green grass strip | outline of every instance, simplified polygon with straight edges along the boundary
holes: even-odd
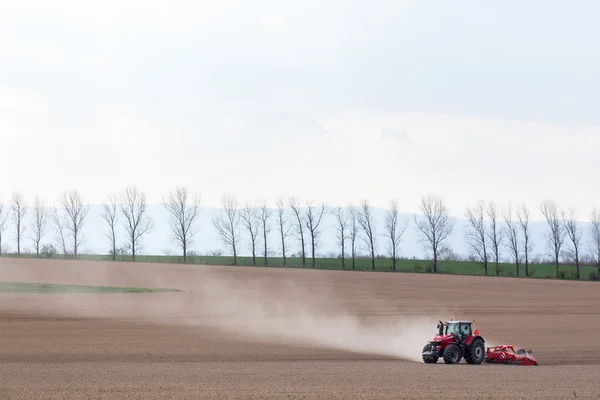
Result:
[[[35,293],[39,294],[52,293],[135,293],[158,292],[170,292],[174,291],[181,292],[177,289],[155,288],[125,287],[97,286],[62,284],[40,283],[10,282],[0,282],[0,293]]]

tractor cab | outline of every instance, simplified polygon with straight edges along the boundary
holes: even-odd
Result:
[[[451,321],[445,323],[445,335],[452,334],[458,339],[462,341],[466,340],[472,333],[472,321]]]
[[[451,321],[453,320],[444,322],[439,321],[437,328],[438,328],[438,334],[435,340],[447,341],[452,339],[453,337],[455,342],[465,342],[469,337],[478,335],[480,331],[476,330],[474,333],[472,330],[472,321]]]

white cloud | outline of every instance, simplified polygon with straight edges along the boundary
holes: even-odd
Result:
[[[360,161],[360,166],[348,161],[346,168],[349,173],[344,183],[359,187],[383,207],[391,196],[397,197],[404,210],[416,212],[419,196],[428,193],[439,193],[445,197],[455,215],[462,215],[465,205],[482,198],[502,203],[527,201],[533,209],[545,198],[553,198],[565,206],[573,205],[585,216],[600,196],[600,191],[590,184],[595,178],[592,154],[600,145],[600,136],[595,133],[598,129],[569,126],[535,124],[526,122],[463,117],[421,113],[367,113],[337,116],[323,124],[333,132],[346,159]],[[410,142],[392,146],[377,134],[378,126],[405,127],[410,133]],[[586,197],[580,195],[579,188],[585,188]]]
[[[578,208],[585,215],[596,198],[593,156],[599,147],[597,103],[599,57],[588,49],[598,28],[590,18],[595,3],[578,3],[579,9],[565,10],[551,3],[543,11],[546,19],[537,19],[538,7],[524,4],[515,16],[510,2],[493,8],[473,0],[450,6],[441,3],[409,1],[320,1],[296,2],[231,0],[219,2],[180,0],[168,3],[153,1],[25,1],[7,4],[0,15],[0,124],[3,151],[0,168],[8,173],[0,197],[8,198],[11,189],[21,188],[29,196],[37,192],[54,200],[60,190],[76,186],[93,202],[102,201],[106,193],[135,182],[154,202],[178,183],[203,192],[206,205],[218,205],[220,193],[230,190],[249,197],[296,195],[335,203],[358,202],[363,196],[384,207],[395,196],[405,211],[415,211],[422,193],[439,193],[446,197],[454,213],[460,215],[465,205],[481,197],[501,202],[525,200],[534,208],[545,196]],[[381,135],[382,130],[408,134],[408,141]]]

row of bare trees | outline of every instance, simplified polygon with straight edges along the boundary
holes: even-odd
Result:
[[[284,267],[287,261],[290,237],[295,237],[300,247],[300,256],[304,267],[307,260],[307,247],[309,247],[311,266],[316,265],[316,252],[322,232],[322,222],[325,214],[334,215],[336,220],[336,239],[341,251],[342,268],[346,268],[348,247],[354,270],[358,243],[362,241],[370,256],[372,269],[375,270],[375,260],[378,253],[378,237],[382,236],[386,239],[393,269],[395,271],[400,252],[400,244],[409,224],[408,220],[401,221],[397,200],[392,200],[386,213],[383,236],[378,234],[372,206],[365,199],[357,206],[329,208],[323,203],[317,205],[312,201],[307,202],[302,208],[297,198],[291,197],[286,200],[280,196],[276,201],[276,222],[282,253]],[[222,197],[222,212],[213,218],[213,223],[222,241],[233,255],[236,265],[239,246],[245,231],[250,242],[254,264],[256,264],[257,247],[262,239],[264,263],[267,264],[268,244],[266,235],[270,232],[269,219],[272,214],[268,207],[267,201],[262,200],[255,204],[246,202],[242,207],[234,195],[226,194]],[[453,226],[448,210],[441,198],[434,196],[427,196],[422,199],[420,211],[424,214],[425,220],[414,219],[421,236],[421,240],[433,255],[433,269],[437,271],[437,262],[445,241],[452,232]],[[291,211],[291,218],[286,218],[286,207]]]
[[[295,236],[299,242],[302,264],[306,265],[308,246],[310,250],[311,267],[316,265],[316,252],[322,232],[323,217],[328,213],[335,215],[337,222],[336,234],[344,269],[348,247],[354,269],[358,243],[363,243],[370,256],[372,269],[375,269],[375,260],[378,253],[378,237],[383,236],[388,243],[388,248],[394,271],[400,254],[400,244],[408,226],[408,220],[401,221],[397,202],[393,199],[385,216],[384,235],[379,235],[371,206],[368,201],[362,201],[359,206],[339,207],[331,210],[322,203],[316,205],[311,201],[302,206],[296,197],[291,197],[286,201],[281,197],[276,199],[276,222],[280,238],[284,266],[287,262],[290,237]],[[255,204],[246,201],[242,207],[234,196],[227,194],[222,197],[222,212],[213,218],[213,223],[223,243],[230,249],[236,265],[243,231],[248,236],[254,265],[260,249],[266,266],[269,249],[267,238],[271,230],[270,219],[274,215],[265,199]],[[86,238],[82,231],[89,209],[77,191],[65,192],[58,205],[53,207],[51,215],[46,215],[46,204],[37,197],[34,203],[33,236],[38,257],[42,238],[50,220],[55,228],[56,240],[63,254],[77,256],[78,250]],[[108,196],[102,215],[108,226],[107,237],[110,243],[112,259],[116,259],[119,243],[117,228],[121,222],[126,232],[126,247],[135,259],[142,237],[154,226],[147,212],[146,195],[131,185],[120,193]],[[197,230],[195,223],[200,211],[200,197],[196,195],[191,196],[185,188],[177,187],[162,203],[169,212],[172,238],[180,247],[186,263],[189,247]],[[433,270],[437,271],[438,261],[444,243],[454,227],[442,198],[429,196],[422,199],[421,208],[425,220],[415,220],[421,239],[433,256]],[[17,234],[17,254],[20,255],[21,240],[25,230],[24,219],[28,209],[20,194],[15,193],[12,200],[12,208]],[[8,215],[0,209],[0,246]],[[287,217],[288,206],[292,217]],[[262,249],[258,248],[262,241]]]
[[[556,203],[552,200],[547,200],[541,203],[540,209],[546,220],[548,225],[548,230],[545,237],[555,263],[557,277],[559,273],[559,258],[564,249],[568,257],[574,262],[576,269],[576,277],[580,280],[580,271],[584,232],[580,227],[577,214],[572,208],[565,210],[560,210]],[[591,252],[598,263],[598,279],[600,279],[600,212],[597,208],[593,208],[591,215],[591,227],[589,231],[589,242]]]
[[[123,192],[108,196],[108,201],[104,208],[102,216],[109,226],[108,238],[112,247],[111,255],[114,261],[116,259],[118,239],[116,233],[116,229],[119,215],[122,215],[125,232],[126,247],[131,253],[133,261],[141,246],[141,242],[144,235],[154,228],[154,223],[148,213],[148,205],[145,193],[141,192],[134,186],[127,186]],[[198,231],[195,224],[200,212],[200,202],[201,198],[199,194],[191,194],[186,187],[176,187],[174,191],[170,192],[167,197],[162,199],[162,204],[169,214],[169,223],[171,234],[171,238],[182,250],[184,262],[187,262],[188,253],[194,237]]]
[[[516,211],[516,221],[514,217],[512,203],[500,212],[494,201],[486,205],[484,201],[480,199],[475,205],[467,207],[466,214],[468,225],[465,235],[472,251],[472,257],[483,265],[487,275],[490,260],[494,262],[496,274],[499,273],[500,252],[503,247],[507,249],[516,267],[516,273],[519,274],[519,267],[524,264],[526,276],[529,276],[530,257],[533,249],[530,225],[530,212],[525,204],[520,204]],[[571,208],[567,210],[561,210],[553,200],[545,200],[540,205],[540,210],[544,217],[548,227],[545,236],[548,254],[553,260],[556,270],[556,276],[559,276],[560,255],[566,255],[567,259],[575,264],[576,277],[580,280],[581,274],[580,269],[584,232],[581,228],[576,212]],[[591,214],[591,225],[588,233],[589,237],[589,250],[596,263],[598,275],[600,279],[600,211],[594,207]]]
[[[36,255],[40,255],[42,239],[50,223],[55,226],[57,237],[57,241],[64,253],[77,255],[81,244],[85,241],[85,236],[82,232],[82,228],[89,210],[89,206],[84,204],[82,199],[78,192],[73,190],[64,192],[50,213],[44,200],[36,196],[30,210],[20,192],[13,193],[9,210],[5,209],[5,204],[0,204],[0,252],[2,248],[2,239],[7,228],[9,215],[12,214],[12,219],[15,227],[17,248],[17,255],[21,254],[22,242],[28,233],[35,246]],[[27,232],[26,216],[32,211],[30,233]]]
[[[410,223],[409,219],[401,219],[397,201],[393,199],[386,211],[384,224],[380,226],[374,218],[372,206],[365,199],[356,206],[328,208],[325,204],[309,201],[301,205],[297,198],[276,198],[274,211],[265,200],[240,204],[237,198],[229,193],[222,196],[222,210],[212,221],[220,238],[233,256],[236,265],[243,236],[248,238],[254,265],[262,255],[264,265],[268,263],[269,247],[268,237],[272,228],[271,220],[275,218],[284,267],[287,263],[291,238],[295,238],[299,247],[303,267],[309,259],[312,267],[316,265],[316,253],[322,233],[324,215],[335,216],[337,244],[341,252],[341,262],[344,269],[349,255],[354,269],[358,246],[362,244],[369,254],[373,270],[381,238],[385,241],[387,254],[392,261],[392,269],[396,270],[402,241]],[[533,246],[530,224],[530,210],[523,204],[499,208],[493,201],[488,204],[481,200],[472,206],[468,206],[465,213],[467,224],[465,236],[471,251],[471,258],[483,265],[486,276],[491,262],[495,267],[495,273],[499,274],[501,255],[505,249],[516,266],[517,276],[522,265],[528,277]],[[17,245],[17,254],[21,255],[21,243],[27,232],[35,245],[36,255],[40,255],[42,239],[48,227],[54,227],[55,239],[63,254],[77,256],[86,236],[83,231],[89,207],[76,190],[64,192],[56,204],[47,204],[37,196],[30,209],[19,192],[14,192],[9,208],[0,203],[0,251],[11,214]],[[108,225],[107,238],[110,242],[112,259],[116,258],[122,240],[134,259],[140,248],[143,236],[155,226],[149,215],[146,195],[134,186],[128,186],[122,192],[109,195],[101,216]],[[565,255],[574,262],[579,279],[584,235],[573,209],[560,210],[554,201],[548,200],[539,205],[548,225],[546,236],[548,253],[553,258],[558,276],[560,257]],[[438,196],[423,196],[420,202],[420,217],[414,216],[414,223],[420,242],[431,255],[433,271],[437,273],[439,256],[450,249],[446,243],[454,229],[454,223],[442,198]],[[194,237],[198,231],[197,222],[200,211],[200,195],[188,193],[186,187],[178,187],[161,201],[169,216],[171,238],[180,248],[185,263]],[[600,273],[600,210],[593,209],[588,242]],[[125,229],[125,238],[119,238],[117,232],[120,225]],[[33,213],[28,226],[25,219],[29,212]]]
[[[256,204],[247,201],[241,206],[237,198],[229,193],[222,196],[223,211],[213,218],[213,223],[222,241],[230,250],[234,258],[234,264],[237,264],[237,258],[242,235],[242,228],[247,234],[250,241],[253,263],[256,264],[257,253],[260,241],[262,238],[262,256],[267,266],[269,249],[267,237],[271,230],[269,221],[273,213],[269,208],[267,200],[261,200]],[[312,265],[315,266],[315,251],[320,232],[319,227],[326,209],[323,204],[316,208],[312,202],[307,205],[306,216],[301,215],[299,202],[293,197],[289,199],[289,206],[293,213],[296,224],[290,222],[285,215],[285,204],[283,198],[279,197],[276,201],[276,215],[278,230],[280,236],[283,255],[283,262],[285,267],[287,260],[287,240],[296,230],[301,246],[301,255],[304,266],[306,261],[306,235],[310,234],[310,242],[312,250]]]
[[[64,255],[77,257],[80,248],[87,238],[83,230],[90,208],[76,190],[64,192],[56,204],[47,204],[37,196],[31,208],[32,212],[30,238],[35,243],[36,256],[40,255],[42,238],[47,234],[48,228],[54,228],[55,240]],[[128,186],[121,193],[110,195],[103,207],[102,217],[108,225],[107,237],[110,241],[112,257],[115,261],[120,241],[117,235],[118,227],[121,223],[125,230],[125,246],[131,252],[134,261],[141,244],[142,237],[154,227],[153,222],[148,214],[146,195],[134,186]],[[186,188],[177,187],[163,202],[164,207],[169,211],[172,239],[182,247],[185,261],[187,261],[187,252],[193,236],[196,232],[194,224],[200,210],[200,196],[190,195]],[[2,248],[2,240],[8,225],[8,217],[12,213],[16,233],[17,255],[21,255],[21,245],[27,229],[25,218],[30,210],[21,193],[15,192],[12,197],[11,210],[5,210],[5,206],[0,203],[0,252]]]
[[[378,237],[386,240],[388,256],[395,271],[402,239],[409,225],[409,220],[401,220],[397,202],[392,200],[386,212],[382,235],[378,232],[372,209],[368,201],[362,201],[359,206],[341,207],[328,209],[323,203],[316,207],[312,201],[305,204],[303,212],[296,198],[292,197],[286,201],[281,197],[276,200],[277,208],[277,221],[284,266],[287,259],[288,238],[294,235],[299,244],[302,264],[306,265],[308,244],[313,268],[315,264],[315,252],[321,232],[320,225],[324,214],[329,213],[336,217],[336,238],[341,254],[342,268],[346,268],[346,258],[349,251],[354,269],[358,243],[362,243],[370,256],[372,269],[375,269],[375,259],[378,252]],[[471,258],[481,263],[487,276],[490,263],[494,264],[496,276],[500,273],[500,262],[503,253],[509,255],[516,267],[516,274],[520,275],[520,267],[524,267],[525,275],[529,277],[533,246],[530,218],[530,211],[526,205],[499,207],[493,202],[487,204],[482,199],[472,206],[467,207],[465,213],[467,224],[465,235],[471,250]],[[237,228],[241,225],[250,238],[254,263],[256,263],[256,247],[262,231],[264,248],[265,266],[267,261],[267,221],[270,215],[265,200],[256,205],[247,203],[240,209],[235,197],[227,193],[223,198],[223,213],[213,220],[223,241],[234,255],[234,263],[237,263],[238,247],[243,233]],[[580,266],[583,233],[574,210],[559,211],[555,203],[549,200],[542,203],[540,209],[548,224],[548,230],[546,234],[548,254],[553,258],[558,276],[561,255],[575,263],[577,278],[580,279]],[[449,250],[447,240],[453,232],[455,225],[443,200],[438,196],[423,196],[420,203],[421,217],[414,216],[414,222],[420,241],[432,257],[433,271],[438,272],[438,261],[441,254]],[[589,234],[590,252],[593,256],[600,276],[600,211],[593,209]],[[292,217],[289,221],[284,218],[286,204],[291,211]],[[567,238],[570,243],[563,252]]]
[[[499,274],[500,255],[502,247],[506,247],[516,266],[516,274],[519,275],[519,269],[522,260],[524,263],[526,276],[529,276],[529,262],[532,246],[529,217],[531,213],[524,203],[518,207],[516,213],[517,220],[514,220],[512,203],[500,213],[494,201],[486,206],[484,200],[480,200],[473,206],[468,206],[465,213],[467,224],[465,235],[471,249],[472,258],[482,264],[487,276],[490,256],[495,265],[495,274]]]

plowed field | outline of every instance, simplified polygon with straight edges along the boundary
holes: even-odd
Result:
[[[361,398],[461,399],[516,398],[562,399],[575,398],[600,398],[600,283],[498,278],[310,270],[33,260],[1,258],[0,281],[162,288],[178,288],[183,292],[75,294],[0,294],[0,399],[143,399],[254,398],[348,399]],[[435,333],[437,319],[472,319],[490,345],[507,343],[532,349],[541,366],[529,367],[486,365],[424,365],[419,358],[424,343]]]

